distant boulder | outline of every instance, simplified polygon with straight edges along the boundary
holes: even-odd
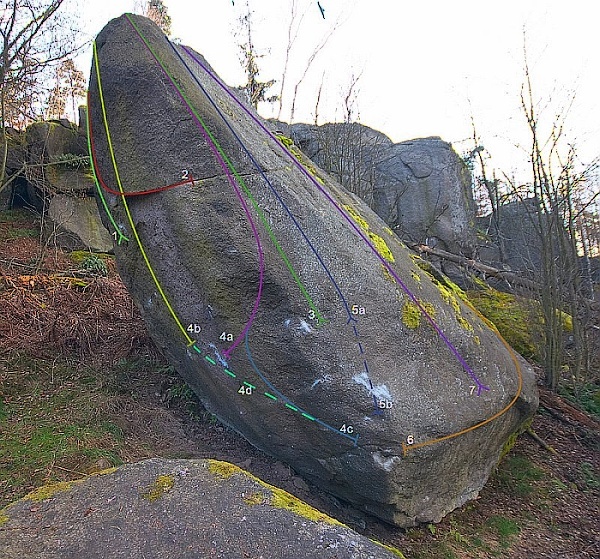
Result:
[[[342,185],[359,196],[388,224],[402,240],[413,243],[427,244],[462,255],[471,256],[476,243],[474,226],[475,210],[469,170],[450,144],[437,137],[415,139],[395,144],[382,133],[357,123],[339,123],[317,126],[305,124],[286,125],[275,121],[274,126],[288,130],[296,144],[318,165],[335,177]]]
[[[101,222],[95,200],[92,198],[68,196],[63,194],[59,194],[52,197],[49,203],[44,226],[45,237],[52,245],[61,247],[67,250],[88,250],[94,252],[113,252],[113,239]]]
[[[84,134],[79,131],[78,127],[66,120],[57,120],[32,123],[26,130],[27,156],[30,167],[27,173],[27,179],[30,185],[30,198],[37,203],[38,209],[42,209],[45,199],[50,199],[54,194],[92,195],[94,186],[92,177],[85,171],[86,164],[76,159],[88,156],[87,142]]]
[[[470,256],[475,244],[474,222],[475,216],[475,205],[473,199],[470,174],[465,164],[449,144],[438,137],[430,137],[402,142],[394,145],[386,152],[385,158],[377,162],[373,195],[373,208],[403,240],[435,246],[459,254]]]

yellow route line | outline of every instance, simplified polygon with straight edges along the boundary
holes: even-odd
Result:
[[[161,286],[149,260],[138,234],[125,196],[122,196],[123,205],[134,236],[140,250],[141,254],[153,280],[171,315],[187,341],[188,345],[193,345],[195,342],[188,334],[184,326],[179,319]],[[119,191],[124,195],[124,192],[117,165],[108,124],[102,86],[98,59],[96,42],[94,40],[93,47],[94,64],[96,69],[97,82],[104,126],[106,133],[109,151]]]

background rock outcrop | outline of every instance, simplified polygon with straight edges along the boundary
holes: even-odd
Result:
[[[402,555],[364,537],[285,492],[269,485],[229,463],[216,461],[152,459],[89,477],[84,480],[43,487],[0,511],[0,555],[2,559],[43,558],[76,559],[158,557],[162,559],[262,557],[266,559],[346,559],[391,559]]]
[[[316,166],[285,135],[276,136],[224,86],[204,59],[189,48],[171,44],[155,25],[143,17],[127,15],[110,22],[98,36],[90,84],[90,127],[96,172],[102,186],[101,206],[105,222],[118,239],[114,250],[121,275],[141,311],[152,338],[202,400],[207,409],[260,448],[292,465],[294,469],[322,488],[387,521],[404,526],[434,521],[479,493],[511,434],[536,410],[537,398],[532,371],[462,299],[460,290],[417,265],[386,224],[357,197],[347,192]],[[416,170],[422,164],[403,155]]]
[[[476,244],[475,227],[475,207],[469,170],[450,144],[437,137],[412,139],[395,144],[385,135],[366,126],[355,123],[338,123],[319,126],[304,124],[287,125],[276,121],[275,126],[287,131],[295,142],[312,161],[335,177],[343,186],[360,196],[394,231],[401,239],[409,243],[426,244],[470,257]]]
[[[78,127],[65,119],[35,122],[28,126],[24,133],[14,130],[7,131],[9,140],[6,173],[9,184],[0,191],[0,210],[24,206],[32,208],[43,214],[43,230],[45,242],[68,250],[83,249],[99,252],[112,251],[112,240],[106,228],[102,225],[93,196],[95,187],[89,164],[86,131],[85,110],[81,110],[80,117],[82,126]]]

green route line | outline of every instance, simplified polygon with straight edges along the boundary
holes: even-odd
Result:
[[[189,345],[196,343],[188,334],[171,305],[163,290],[153,269],[140,239],[131,214],[128,203],[124,195],[122,198],[124,208],[134,236],[140,250],[141,254],[153,280],[171,315],[184,336]],[[93,47],[94,64],[96,69],[97,82],[104,126],[106,133],[108,146],[117,184],[120,192],[125,193],[122,185],[110,134],[106,112],[99,66],[96,42],[94,40]]]
[[[141,254],[155,284],[172,317],[185,337],[188,347],[191,347],[201,355],[201,350],[196,346],[196,341],[191,338],[176,314],[165,293],[151,265],[140,238],[125,196],[122,196],[123,205],[133,234]],[[244,190],[251,200],[265,227],[269,232],[269,236],[277,248],[313,311],[318,315],[318,311],[292,267],[283,250],[278,244],[261,211],[244,182],[225,155],[215,139],[206,128],[204,124],[193,108],[189,106],[194,113],[238,180]],[[104,101],[100,70],[98,60],[96,41],[93,46],[94,65],[96,69],[100,102],[109,151],[119,191],[124,195],[124,190],[121,181],[108,124],[106,108]],[[313,416],[303,412],[287,402],[284,406],[295,412],[299,412],[302,417],[312,421],[317,421]],[[101,198],[105,209],[117,231],[125,240],[129,240],[120,231],[114,220],[100,191]],[[236,374],[227,368],[223,368],[224,373],[233,378],[237,378]],[[274,401],[278,401],[277,397],[265,391],[264,396]],[[216,361],[209,356],[205,356],[205,360],[217,367]],[[256,386],[246,381],[242,381],[244,385],[254,390]],[[99,184],[93,164],[92,165],[97,188]],[[88,133],[88,148],[91,152],[90,138]],[[88,113],[88,132],[90,122]],[[88,112],[90,103],[88,99]],[[169,73],[169,78],[173,79]]]
[[[87,140],[90,163],[95,185],[105,211],[118,236],[118,244],[119,246],[124,239],[127,243],[129,240],[120,230],[108,206],[98,179],[93,161],[93,156],[91,142],[91,128],[89,108],[90,104],[90,95],[88,90],[88,100],[86,109],[87,119]]]
[[[322,315],[313,301],[297,273],[294,269],[289,259],[277,240],[262,211],[244,180],[235,168],[229,158],[225,153],[216,139],[207,127],[188,97],[156,53],[132,19],[126,13],[126,16],[157,62],[161,67],[179,93],[198,120],[206,133],[209,137],[241,187],[250,200],[271,241],[277,250],[312,311],[314,311],[318,326],[328,322]]]

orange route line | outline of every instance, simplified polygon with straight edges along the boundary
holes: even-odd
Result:
[[[458,432],[434,439],[410,445],[402,441],[402,448],[404,457],[411,451],[460,436],[477,429],[495,420],[507,412],[516,402],[521,395],[523,383],[523,379],[521,367],[514,351],[499,332],[494,324],[473,307],[470,302],[464,301],[475,314],[496,334],[507,350],[516,368],[518,379],[518,388],[516,394],[508,405],[495,414],[483,421],[477,424]]]

